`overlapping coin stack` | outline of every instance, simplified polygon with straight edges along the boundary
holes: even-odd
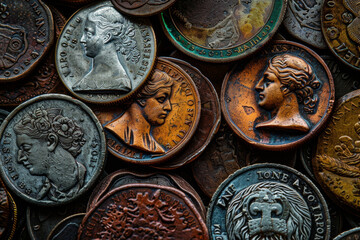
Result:
[[[289,239],[295,240],[360,239],[360,124],[360,54],[360,0],[248,0],[113,0],[109,1],[89,0],[1,0],[0,8],[0,240],[66,240],[105,239],[158,240],[162,239],[263,240]]]

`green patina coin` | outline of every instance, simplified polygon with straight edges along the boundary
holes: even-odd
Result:
[[[174,45],[186,54],[197,59],[210,62],[227,62],[240,59],[245,57],[259,49],[267,42],[271,39],[280,25],[285,13],[287,0],[250,0],[246,1],[230,0],[215,1],[211,0],[194,1],[190,0],[177,1],[174,6],[161,14],[163,28],[166,34]]]

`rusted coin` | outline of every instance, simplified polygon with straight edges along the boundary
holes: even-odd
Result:
[[[330,71],[324,61],[314,52],[308,48],[297,43],[286,41],[275,41],[246,64],[239,64],[226,76],[223,83],[220,101],[225,119],[235,133],[250,144],[259,148],[278,151],[295,147],[310,139],[317,134],[329,117],[334,101],[334,84]]]
[[[55,54],[53,48],[34,70],[31,75],[22,79],[22,82],[6,83],[0,84],[0,106],[16,106],[36,96],[43,94],[54,92],[56,88],[61,81],[57,72],[55,65]],[[65,17],[55,8],[51,6],[49,6],[54,18],[55,26],[55,34],[56,38],[59,36],[66,21]]]
[[[237,170],[242,168],[242,167],[254,164],[267,162],[272,163],[280,163],[294,168],[296,161],[296,152],[294,151],[273,152],[256,150],[241,142],[225,122],[223,122],[217,134],[206,149],[192,165],[192,170],[194,178],[201,189],[208,197],[212,196],[218,187],[226,178]]]
[[[357,70],[360,70],[360,17],[359,13],[360,7],[357,0],[325,0],[322,7],[321,18],[322,29],[324,37],[328,46],[334,55],[344,63],[349,66]]]
[[[77,238],[77,234],[81,223],[85,215],[85,213],[79,213],[67,217],[65,218],[56,225],[52,230],[47,238],[47,240],[76,240]]]
[[[190,200],[180,191],[174,188],[150,184],[128,184],[115,189],[106,194],[85,216],[79,230],[78,239],[84,240],[91,239],[176,239],[208,239],[208,232],[205,223]]]
[[[87,6],[76,12],[67,22],[57,43],[56,52],[56,66],[61,79],[70,92],[78,98],[91,103],[112,103],[118,101],[127,99],[137,91],[144,84],[146,79],[150,74],[154,66],[156,54],[156,45],[155,36],[150,22],[145,19],[136,19],[124,16],[117,11],[113,6],[110,1],[106,1]]]
[[[162,162],[168,160],[181,151],[194,134],[199,121],[201,108],[200,101],[200,97],[197,88],[189,75],[178,66],[173,63],[159,57],[156,68],[144,87],[138,92],[133,100],[123,110],[118,107],[110,109],[104,109],[95,112],[103,125],[106,133],[108,150],[117,157],[128,162],[140,164],[153,164]]]
[[[100,123],[91,110],[83,103],[68,96],[57,94],[47,94],[32,99],[20,105],[7,116],[0,128],[0,145],[2,152],[0,166],[0,174],[8,188],[25,201],[38,205],[53,206],[68,203],[88,191],[102,171],[105,161],[105,154],[106,146],[104,133]]]
[[[360,227],[356,227],[358,228],[354,228],[344,232],[334,238],[334,240],[353,240],[360,239]]]
[[[102,180],[94,189],[92,194],[89,199],[88,203],[87,210],[88,211],[96,205],[96,203],[110,191],[116,188],[127,184],[140,183],[146,183],[159,185],[164,186],[172,187],[177,189],[183,192],[194,205],[200,214],[203,219],[205,219],[206,210],[201,198],[191,185],[182,178],[175,174],[171,174],[163,172],[142,172],[131,170],[122,169],[112,173]]]
[[[72,215],[81,213],[85,213],[86,209],[86,204],[87,198],[83,197],[75,201],[70,204],[65,205],[56,207],[50,207],[28,206],[26,213],[26,217],[27,231],[31,240],[35,240],[46,239],[50,234],[55,227],[63,220]],[[63,238],[63,240],[70,240],[67,238]]]
[[[165,32],[171,41],[178,49],[194,58],[205,61],[214,62],[227,62],[243,58],[256,51],[269,41],[279,27],[285,13],[287,1],[283,0],[275,1],[271,0],[259,1],[261,0],[249,1],[227,0],[206,0],[202,1],[182,0],[177,2],[167,11],[161,13],[163,27]]]
[[[111,2],[115,5],[116,9],[123,13],[128,15],[142,17],[155,15],[168,8],[173,4],[174,4],[176,0],[111,0]]]
[[[53,44],[54,38],[54,25],[52,15],[48,7],[40,1],[36,0],[30,0],[26,1],[18,0],[2,0],[0,4],[0,81],[13,81],[24,77],[29,74],[45,55],[49,48]]]
[[[198,126],[194,135],[189,142],[180,153],[175,156],[170,160],[159,165],[153,165],[153,167],[160,169],[173,169],[178,168],[195,160],[204,150],[208,145],[219,127],[221,115],[220,104],[217,94],[214,87],[208,78],[203,75],[198,69],[186,62],[178,59],[164,57],[164,59],[171,61],[179,66],[188,73],[194,82],[199,92],[201,101],[201,107],[200,120]]]
[[[332,115],[325,129],[319,136],[317,145],[316,154],[312,161],[315,177],[321,186],[331,199],[337,203],[341,207],[349,210],[354,214],[360,215],[360,187],[359,178],[360,174],[359,161],[359,128],[360,112],[359,108],[360,96],[360,90],[355,90],[339,99]]]
[[[288,0],[288,6],[283,22],[284,26],[289,33],[296,38],[316,48],[322,49],[326,49],[327,45],[323,36],[321,26],[321,7],[324,0],[312,0],[306,1]]]
[[[292,168],[277,164],[256,164],[237,171],[223,182],[213,196],[210,203],[207,216],[207,224],[211,239],[302,239],[306,240],[321,239],[328,240],[330,237],[330,217],[326,203],[322,195],[313,183],[304,175]]]

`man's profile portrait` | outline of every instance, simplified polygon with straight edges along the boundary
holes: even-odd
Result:
[[[172,109],[170,99],[172,91],[172,87],[174,80],[166,73],[157,69],[156,68],[154,73],[143,89],[139,92],[135,98],[135,100],[124,113],[124,114],[108,124],[104,127],[111,131],[119,137],[125,144],[140,150],[147,152],[161,154],[165,153],[165,151],[161,145],[156,141],[152,135],[152,131],[153,127],[163,125],[165,122],[166,118]]]
[[[264,122],[258,123],[255,127],[258,129],[279,130],[283,130],[301,132],[308,132],[310,129],[310,125],[304,118],[301,113],[314,114],[316,110],[318,100],[317,91],[321,87],[321,82],[314,73],[311,66],[302,59],[296,56],[288,54],[284,54],[273,57],[269,62],[269,64],[264,73],[262,78],[256,84],[255,89],[258,93],[258,97],[257,102],[260,107],[271,113],[271,119]]]
[[[85,55],[91,60],[89,71],[77,82],[72,87],[73,91],[115,91],[130,92],[132,89],[132,82],[126,62],[138,63],[140,55],[135,38],[135,29],[134,25],[111,6],[104,6],[96,9],[88,14],[84,25],[83,32],[80,42],[82,44]]]
[[[15,124],[14,128],[18,150],[16,158],[18,163],[23,165],[27,169],[31,175],[40,176],[44,176],[44,180],[42,188],[39,192],[37,198],[42,200],[45,196],[54,201],[61,199],[71,197],[78,192],[84,184],[86,168],[83,164],[76,160],[77,156],[81,153],[85,141],[83,129],[72,119],[62,115],[62,110],[54,108],[45,109],[39,108],[34,111],[27,114],[19,121]]]

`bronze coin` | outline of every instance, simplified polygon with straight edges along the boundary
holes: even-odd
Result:
[[[359,134],[360,118],[360,90],[355,90],[339,99],[332,115],[325,129],[320,135],[318,139],[316,152],[315,156],[312,160],[313,170],[316,178],[319,183],[328,196],[342,208],[350,211],[354,214],[360,215],[360,183],[359,178],[360,174],[359,161],[359,149],[360,138]]]
[[[33,97],[43,94],[54,92],[56,88],[61,81],[57,72],[55,65],[55,55],[54,50],[52,47],[50,51],[46,56],[34,70],[31,75],[23,79],[21,83],[17,82],[0,84],[0,106],[16,106],[28,100]],[[66,18],[55,8],[51,6],[49,6],[54,18],[55,26],[55,33],[56,39],[60,34],[66,22]]]
[[[151,16],[159,13],[170,7],[171,5],[175,3],[176,0],[111,0],[116,9],[125,14],[131,15],[133,16],[142,17]]]
[[[54,40],[54,26],[52,14],[48,7],[40,1],[36,0],[30,0],[26,1],[18,0],[2,0],[0,4],[0,77],[0,81],[13,81],[24,77],[30,73],[34,68],[44,57],[52,44]]]
[[[201,101],[201,111],[199,124],[194,135],[189,142],[180,153],[175,156],[170,160],[159,165],[153,165],[153,167],[160,169],[173,169],[178,168],[195,160],[200,155],[208,145],[219,127],[221,115],[220,104],[217,94],[214,87],[208,78],[203,75],[198,69],[186,62],[175,58],[164,57],[164,59],[171,61],[179,66],[188,73],[194,82],[199,92]]]
[[[159,172],[155,171],[149,172],[142,172],[131,170],[122,169],[114,172],[110,174],[106,177],[96,186],[91,195],[88,202],[87,211],[94,207],[96,203],[110,191],[116,188],[127,184],[140,183],[146,183],[159,185],[164,186],[172,187],[177,189],[183,192],[192,202],[200,214],[203,219],[205,219],[206,210],[204,205],[198,193],[194,190],[192,186],[181,177],[175,174],[171,174],[164,172]]]
[[[226,76],[223,83],[221,95],[221,106],[225,119],[235,133],[248,143],[259,148],[278,151],[296,147],[315,136],[329,117],[334,103],[334,84],[330,71],[325,63],[315,52],[300,44],[288,41],[275,41],[245,64],[239,64],[230,72]]]
[[[359,29],[360,25],[359,4],[357,0],[325,0],[322,6],[321,19],[322,29],[324,37],[328,46],[334,55],[344,63],[349,66],[357,70],[360,70],[360,33]]]
[[[174,188],[150,184],[138,184],[128,184],[115,189],[106,194],[86,215],[82,222],[79,230],[78,239],[84,240],[91,239],[200,239],[208,239],[208,232],[204,221],[190,200],[180,191]]]
[[[194,134],[199,122],[201,109],[199,93],[191,77],[183,70],[172,62],[159,58],[156,65],[156,69],[143,88],[139,91],[134,99],[128,103],[124,109],[120,109],[120,107],[104,109],[95,112],[104,127],[107,139],[108,150],[115,156],[127,162],[142,164],[151,164],[163,162],[171,158],[181,151]]]

